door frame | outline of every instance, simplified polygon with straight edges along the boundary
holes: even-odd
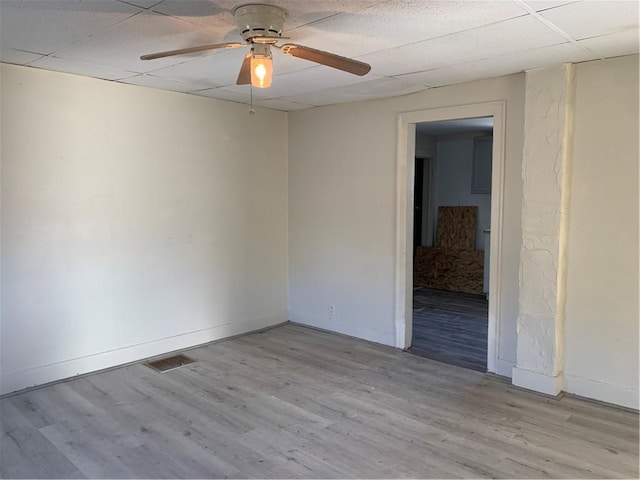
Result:
[[[416,123],[483,117],[493,117],[492,181],[491,186],[491,222],[490,269],[488,319],[487,368],[488,372],[497,372],[500,329],[501,284],[504,201],[504,154],[506,101],[501,101],[462,105],[398,113],[397,124],[396,201],[395,302],[395,346],[404,350],[411,345],[412,334],[413,284],[413,193],[415,174]]]

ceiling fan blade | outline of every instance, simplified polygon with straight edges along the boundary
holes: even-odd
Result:
[[[246,45],[242,43],[224,43],[220,44],[214,44],[204,45],[168,51],[144,55],[139,58],[142,60],[149,60],[166,57],[186,54],[193,53],[210,50],[219,49],[237,48]]]
[[[249,52],[244,58],[237,80],[236,85],[245,85],[251,83],[251,52]]]
[[[295,44],[285,44],[279,47],[283,53],[314,62],[334,68],[360,76],[367,74],[371,69],[371,65],[359,61],[327,52]]]

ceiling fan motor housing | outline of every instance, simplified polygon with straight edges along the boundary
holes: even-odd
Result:
[[[259,4],[248,4],[237,7],[232,11],[237,23],[241,34],[245,41],[251,42],[254,37],[259,41],[266,38],[273,37],[275,42],[282,34],[286,11],[282,8],[273,5]]]

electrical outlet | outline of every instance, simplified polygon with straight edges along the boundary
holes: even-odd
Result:
[[[329,317],[335,317],[336,313],[336,310],[334,305],[330,305],[328,308],[328,313]]]

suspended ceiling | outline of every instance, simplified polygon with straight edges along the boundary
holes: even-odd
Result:
[[[274,52],[274,85],[268,89],[253,89],[254,104],[289,111],[343,102],[395,96],[432,88],[569,62],[578,62],[638,53],[638,1],[549,1],[545,0],[461,1],[399,0],[373,1],[361,0],[274,0],[266,2],[284,7],[288,12],[284,34],[293,42],[371,63],[372,71],[363,78]],[[0,61],[10,63],[244,103],[249,103],[249,86],[234,85],[246,49],[221,50],[149,61],[138,60],[142,54],[212,43],[242,41],[230,11],[245,0],[0,0]]]

